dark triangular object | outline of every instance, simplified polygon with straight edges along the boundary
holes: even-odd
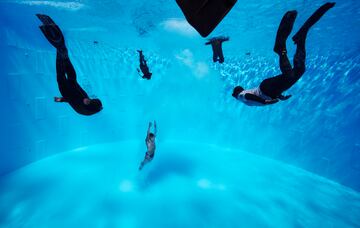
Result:
[[[190,25],[191,25],[199,32],[201,36],[205,37],[209,35],[216,27],[222,20],[235,4],[238,0],[175,0],[183,12],[186,18]]]

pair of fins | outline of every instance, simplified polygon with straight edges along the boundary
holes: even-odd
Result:
[[[283,16],[281,21],[277,32],[275,45],[273,51],[279,54],[286,53],[286,41],[291,32],[293,28],[294,23],[297,16],[297,10],[289,11]],[[299,30],[292,38],[295,44],[304,44],[305,42],[306,36],[309,30],[314,24],[318,22],[323,15],[330,9],[335,6],[336,2],[329,2],[324,4],[313,13],[307,20]]]
[[[46,15],[42,14],[36,14],[36,15],[43,24],[39,27],[42,32],[46,38],[49,42],[51,44],[58,50],[65,49],[65,40],[63,35],[60,29],[50,17]]]
[[[201,36],[205,37],[209,35],[216,27],[233,7],[238,0],[175,0],[181,9],[190,25],[191,25],[199,32]]]

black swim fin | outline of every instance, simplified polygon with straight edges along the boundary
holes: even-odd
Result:
[[[175,0],[181,9],[190,25],[191,25],[199,32],[201,36],[205,37],[209,35],[222,20],[226,15],[230,11],[237,1],[238,0],[210,0],[212,1],[206,0]]]
[[[36,15],[39,19],[44,25],[48,25],[55,24],[55,23],[49,16],[42,14],[36,14]]]
[[[323,5],[313,13],[299,30],[292,38],[292,39],[296,45],[297,44],[300,42],[305,42],[306,37],[309,30],[314,24],[320,20],[320,19],[327,11],[335,6],[335,3],[333,2],[328,2]]]
[[[36,14],[37,17],[42,21],[43,25],[39,26],[40,29],[46,38],[49,42],[51,44],[57,49],[59,50],[66,49],[64,37],[61,30],[49,16],[41,14]]]
[[[297,11],[295,10],[291,11],[286,12],[281,21],[279,27],[277,31],[276,39],[274,47],[274,52],[280,55],[281,53],[286,52],[286,41],[291,32],[293,28],[294,23],[297,16]]]

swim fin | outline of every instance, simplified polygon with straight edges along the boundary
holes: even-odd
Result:
[[[39,26],[40,29],[46,38],[49,42],[51,44],[58,50],[65,49],[65,42],[64,37],[60,29],[50,17],[46,15],[40,14],[36,14],[36,15],[40,20],[43,24],[44,25]]]
[[[295,10],[291,11],[286,12],[281,21],[279,27],[277,31],[276,39],[274,47],[274,52],[280,55],[282,52],[286,52],[286,41],[291,32],[293,28],[294,23],[297,16],[297,11]]]
[[[49,16],[42,14],[36,14],[36,15],[39,19],[44,25],[48,25],[55,24],[55,23]]]
[[[300,42],[305,42],[306,37],[309,30],[315,23],[319,21],[322,16],[330,9],[335,6],[335,2],[328,2],[323,5],[313,13],[299,30],[292,38],[292,39],[296,45],[297,44]]]
[[[191,25],[199,32],[201,36],[205,37],[209,35],[216,27],[222,20],[235,4],[238,0],[210,0],[212,1],[206,0],[175,0],[181,9],[190,25]]]

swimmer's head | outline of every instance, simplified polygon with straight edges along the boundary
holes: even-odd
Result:
[[[145,78],[149,80],[151,79],[152,73],[148,72],[150,73],[144,74],[143,78]]]
[[[154,139],[155,137],[156,136],[152,133],[149,133],[149,137],[150,139]]]
[[[91,99],[89,104],[87,106],[88,109],[92,111],[97,112],[101,111],[103,109],[101,101],[98,99]]]
[[[243,90],[245,89],[240,86],[236,86],[233,90],[232,96],[235,98],[237,98],[239,94],[243,91],[245,91]]]

